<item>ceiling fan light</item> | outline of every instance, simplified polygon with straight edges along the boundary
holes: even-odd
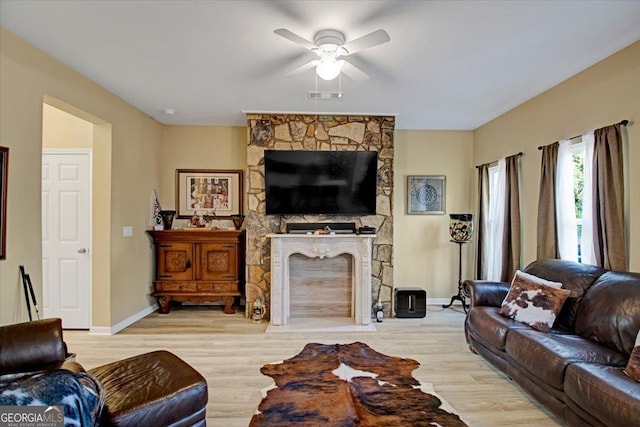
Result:
[[[319,63],[316,68],[316,72],[319,77],[325,80],[332,80],[340,74],[342,66],[344,63],[344,61],[338,61],[334,58],[329,57],[321,59]]]

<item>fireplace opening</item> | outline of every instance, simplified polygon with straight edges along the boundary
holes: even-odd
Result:
[[[342,254],[332,258],[310,258],[301,254],[292,254],[289,258],[289,284],[290,318],[350,318],[354,316],[353,303],[353,257],[349,254]]]

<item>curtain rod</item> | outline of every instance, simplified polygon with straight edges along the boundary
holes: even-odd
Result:
[[[618,123],[616,123],[622,126],[627,126],[627,125],[629,122],[629,120],[625,119]],[[571,140],[583,136],[581,135],[577,135],[567,139]],[[541,150],[545,147],[543,146],[538,146],[538,150]]]
[[[520,157],[524,155],[523,151],[518,153],[513,156],[517,156]],[[494,161],[486,163],[484,164],[491,164],[496,163],[499,161],[497,160]],[[477,169],[483,165],[478,165],[474,167]],[[509,157],[513,157],[511,156],[506,156]]]

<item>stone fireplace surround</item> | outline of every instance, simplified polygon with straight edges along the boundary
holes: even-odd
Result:
[[[393,166],[395,118],[391,116],[266,114],[247,113],[247,198],[248,210],[246,219],[247,237],[247,251],[246,316],[253,311],[253,304],[258,296],[266,305],[268,314],[271,301],[271,247],[270,234],[283,233],[288,222],[328,223],[337,222],[355,222],[356,226],[374,226],[377,230],[377,237],[372,241],[370,309],[379,299],[383,304],[385,315],[390,318],[393,281]],[[378,183],[376,216],[335,216],[323,215],[285,216],[265,214],[264,150],[357,150],[378,152]]]

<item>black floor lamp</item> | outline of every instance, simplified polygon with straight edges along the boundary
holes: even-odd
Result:
[[[466,314],[469,306],[466,302],[466,299],[463,292],[462,279],[462,246],[470,241],[473,231],[473,214],[450,214],[449,230],[452,238],[450,241],[457,244],[459,249],[458,290],[457,294],[451,297],[450,303],[442,306],[443,308],[447,308],[453,305],[454,301],[459,300],[462,304],[462,306],[464,311]]]

